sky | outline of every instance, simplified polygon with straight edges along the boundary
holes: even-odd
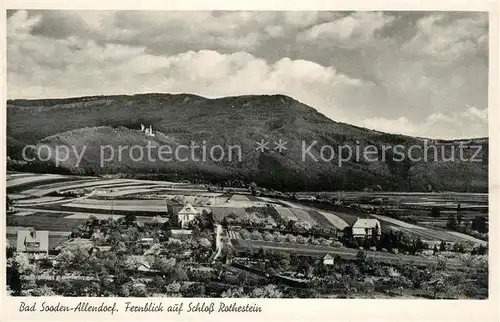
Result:
[[[387,132],[442,139],[482,137],[488,136],[488,14],[479,12],[379,12],[369,11],[349,12],[277,11],[271,12],[201,11],[197,12],[169,11],[7,11],[7,98],[51,98],[114,94],[159,93],[191,93],[209,97],[216,97],[253,94],[285,94],[307,104],[333,120]]]

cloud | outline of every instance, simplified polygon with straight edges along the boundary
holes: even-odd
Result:
[[[337,98],[347,91],[354,92],[367,85],[361,80],[351,78],[339,72],[331,66],[323,66],[311,61],[283,58],[273,63],[244,52],[225,54],[210,50],[190,51],[173,55],[155,55],[148,53],[147,48],[111,43],[102,45],[92,40],[79,40],[75,38],[57,39],[30,35],[29,28],[24,28],[22,32],[24,41],[20,42],[9,39],[8,53],[9,57],[8,88],[9,97],[21,97],[28,98],[146,92],[188,92],[210,97],[263,93],[280,93],[290,95],[316,108],[321,112],[342,121],[346,116],[337,102]],[[8,23],[18,23],[14,20]]]
[[[472,106],[454,113],[447,114],[441,113],[434,113],[430,115],[422,122],[412,122],[403,116],[396,119],[376,118],[366,119],[361,122],[363,126],[385,132],[419,136],[431,138],[448,139],[453,139],[475,137],[488,137],[488,116],[487,109],[482,109]]]
[[[315,25],[307,30],[300,33],[296,36],[298,41],[324,41],[328,43],[332,42],[336,45],[351,48],[355,48],[364,44],[369,41],[373,40],[376,32],[392,22],[395,18],[389,15],[385,15],[381,12],[356,12],[332,21],[327,22]]]
[[[373,127],[378,129],[424,136],[476,136],[487,131],[487,123],[479,118],[474,126],[453,126],[449,124],[464,124],[466,118],[474,115],[461,115],[466,105],[476,105],[478,111],[487,111],[488,67],[487,62],[488,32],[487,15],[479,13],[421,13],[408,19],[408,14],[377,12],[207,12],[85,11],[21,11],[9,12],[7,24],[8,38],[8,97],[13,98],[61,97],[117,93],[131,94],[141,92],[189,92],[211,97],[231,95],[280,93],[291,96],[313,107],[334,120]]]
[[[488,15],[484,14],[462,17],[448,22],[446,14],[434,14],[422,18],[418,20],[418,30],[414,38],[403,46],[403,51],[426,56],[447,63],[451,61],[461,60],[468,57],[475,57],[479,54],[486,55],[488,50]]]
[[[157,54],[174,54],[190,50],[197,50],[210,49],[224,52],[241,50],[249,52],[254,52],[268,41],[291,33],[295,36],[296,30],[331,18],[337,14],[326,12],[279,12],[223,11],[219,12],[201,11],[184,12],[180,11],[120,11],[116,12],[106,11],[32,11],[31,15],[38,16],[41,22],[34,30],[34,34],[52,38],[63,39],[71,35],[94,40],[98,42],[111,42],[146,47],[149,52]]]
[[[360,125],[367,128],[390,133],[406,134],[413,135],[416,130],[413,124],[405,117],[402,116],[396,119],[376,118],[365,119],[361,121]]]

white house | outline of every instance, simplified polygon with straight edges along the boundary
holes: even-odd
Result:
[[[178,220],[183,228],[187,228],[189,222],[190,222],[200,214],[200,211],[194,207],[189,203],[187,203],[178,213]]]
[[[371,237],[373,232],[378,230],[378,234],[380,235],[380,231],[381,227],[380,223],[377,219],[359,218],[358,218],[356,222],[353,224],[352,229],[352,233],[354,238],[362,238]]]
[[[47,255],[49,250],[49,231],[37,231],[34,229],[29,230],[19,230],[17,233],[17,244],[16,250],[19,252],[24,252],[34,254]]]
[[[334,265],[334,257],[330,254],[326,254],[323,258],[323,264],[326,265]]]

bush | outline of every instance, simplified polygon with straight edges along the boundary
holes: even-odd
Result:
[[[239,232],[242,238],[245,239],[249,239],[250,237],[250,233],[249,231],[245,229],[241,229]]]
[[[262,240],[263,238],[262,234],[259,231],[255,230],[251,232],[250,237],[253,240]]]
[[[286,235],[286,240],[291,243],[295,243],[297,242],[297,238],[293,235],[289,234]]]
[[[275,240],[275,236],[269,232],[265,232],[263,235],[264,240],[269,241],[273,241]]]
[[[297,236],[296,241],[300,244],[305,244],[307,242],[307,238],[306,238],[302,236]]]
[[[332,241],[334,242],[330,245],[337,248],[339,247],[342,247],[343,245],[341,242],[337,241]]]

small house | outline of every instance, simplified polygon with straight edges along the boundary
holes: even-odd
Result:
[[[367,238],[371,237],[374,232],[377,232],[380,236],[380,226],[381,228],[380,222],[376,219],[362,218],[358,218],[356,222],[353,224],[352,229],[352,234],[354,238]]]
[[[19,230],[17,233],[17,240],[16,249],[18,252],[22,252],[36,254],[47,255],[49,248],[49,231],[38,231],[34,229],[29,230]]]
[[[326,265],[334,265],[334,257],[330,254],[326,254],[323,258],[323,264]]]
[[[178,213],[178,220],[183,228],[187,228],[189,223],[194,219],[200,214],[199,210],[193,207],[191,204],[187,203]]]
[[[139,239],[139,244],[143,247],[148,247],[153,245],[154,243],[154,239],[152,238],[146,237]]]

